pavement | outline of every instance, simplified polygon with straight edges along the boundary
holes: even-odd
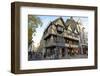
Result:
[[[61,58],[57,58],[57,60],[60,59],[79,59],[88,58],[88,55],[84,55],[80,54],[79,55],[75,55],[69,56],[71,55],[66,55],[66,56]],[[48,57],[49,58],[43,58],[43,56],[39,55],[33,55],[31,56],[32,57],[28,56],[28,60],[30,61],[35,60],[56,60],[56,59]]]

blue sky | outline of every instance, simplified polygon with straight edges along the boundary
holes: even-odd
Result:
[[[61,16],[46,16],[40,15],[42,16],[38,16],[41,20],[43,23],[42,27],[38,27],[36,30],[36,35],[32,37],[34,38],[32,40],[34,41],[34,45],[36,48],[39,44],[42,37],[44,31],[49,24],[51,22],[56,19],[60,17]],[[86,29],[88,26],[88,18],[86,17],[73,17],[74,20],[77,21],[80,19],[81,22],[84,26]],[[67,22],[65,21],[71,17],[68,16],[62,16],[62,17],[64,21],[65,22]]]

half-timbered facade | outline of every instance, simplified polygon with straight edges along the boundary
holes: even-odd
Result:
[[[43,37],[42,37],[38,51],[41,52],[42,52],[44,58],[52,59],[52,58],[56,59],[60,58],[64,58],[68,57],[68,55],[80,54],[83,53],[79,50],[83,47],[79,45],[81,45],[81,38],[80,40],[81,36],[81,28],[78,23],[79,22],[77,22],[72,18],[74,17],[70,17],[70,19],[67,19],[65,23],[61,17],[57,19],[50,23],[49,25],[45,30],[43,34]],[[86,46],[86,47],[88,46],[84,43]]]

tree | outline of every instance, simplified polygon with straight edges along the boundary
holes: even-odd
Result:
[[[28,44],[29,46],[32,42],[32,35],[35,35],[36,31],[36,28],[39,28],[37,27],[42,26],[42,22],[40,18],[37,16],[32,15],[28,15]]]

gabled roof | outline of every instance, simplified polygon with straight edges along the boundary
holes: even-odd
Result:
[[[58,18],[52,22],[54,24],[60,21],[62,22],[63,26],[64,27],[65,27],[65,23],[62,18],[63,17],[60,17]]]
[[[70,19],[67,19],[66,24],[66,29],[68,29],[69,25],[71,27],[72,31],[73,32],[77,31],[79,33],[77,24],[78,24],[71,16]]]
[[[76,30],[79,34],[79,32],[77,24],[78,24],[71,16],[69,20],[68,18],[66,21],[66,24],[63,20],[62,17],[60,17],[54,20],[55,21],[50,22],[48,26],[45,30],[44,32],[47,32],[45,31],[49,29],[48,28],[52,25],[55,25],[56,27],[56,23],[60,21],[61,21],[63,25],[60,26],[62,26],[67,30],[69,26],[71,27],[73,34]]]
[[[62,18],[63,17],[60,17],[54,20],[55,21],[50,22],[46,29],[45,28],[44,32],[52,25],[57,25],[55,23],[59,21],[60,20],[64,26],[65,28],[65,24]]]
[[[54,23],[50,22],[46,29],[45,28],[44,33],[48,30],[48,28]]]

